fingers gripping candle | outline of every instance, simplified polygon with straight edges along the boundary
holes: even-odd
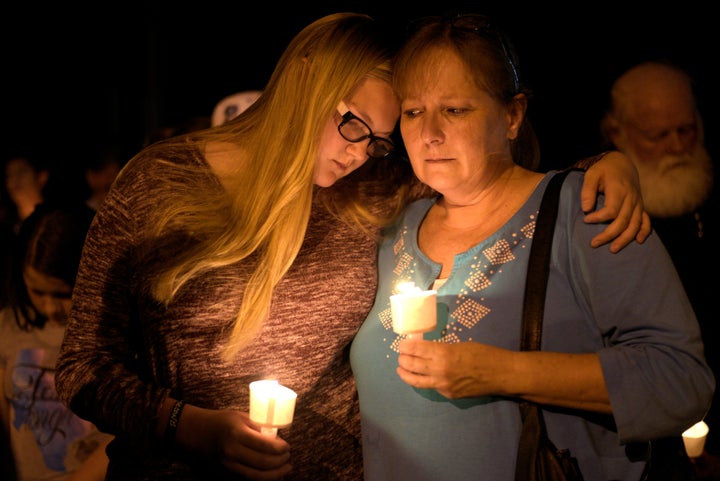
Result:
[[[414,334],[432,331],[437,323],[437,290],[431,290],[423,291],[412,282],[399,283],[396,289],[397,293],[390,296],[393,331],[399,334],[405,334],[410,337]]]
[[[250,382],[250,419],[261,426],[261,432],[274,437],[277,433],[277,429],[289,426],[292,422],[297,394],[292,390],[279,384],[277,380],[263,380]]]

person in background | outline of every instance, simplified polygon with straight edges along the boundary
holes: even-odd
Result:
[[[6,159],[4,163],[4,176],[5,188],[8,198],[12,204],[7,209],[5,221],[11,223],[12,230],[17,233],[23,220],[30,215],[38,204],[42,203],[45,198],[45,190],[50,177],[50,169],[37,157],[25,155],[17,155]]]
[[[19,481],[51,480],[103,480],[108,460],[103,450],[111,436],[99,432],[95,426],[73,414],[57,397],[54,381],[56,360],[67,322],[73,288],[84,240],[94,212],[82,204],[76,207],[57,207],[44,203],[37,206],[23,222],[19,231],[17,255],[13,260],[10,304],[0,311],[0,414],[4,438],[10,440],[11,450],[3,453],[4,463],[13,463]]]
[[[706,347],[706,357],[715,374],[719,373],[717,341],[719,335],[715,299],[717,295],[715,284],[707,281],[707,266],[718,265],[718,210],[714,184],[714,165],[704,142],[703,120],[698,107],[693,80],[685,70],[667,60],[653,60],[634,65],[615,80],[610,91],[610,105],[601,122],[601,129],[609,147],[623,151],[635,165],[639,173],[645,208],[652,220],[653,228],[669,252],[698,318]],[[700,479],[720,479],[720,434],[712,429],[720,429],[717,412],[720,404],[717,391],[705,420],[711,427],[704,455],[694,460]]]
[[[480,14],[423,18],[414,23],[415,32],[399,51],[394,64],[394,88],[401,101],[400,132],[415,174],[439,195],[414,202],[383,238],[378,255],[379,282],[375,304],[352,344],[350,358],[359,394],[366,481],[426,481],[438,479],[500,481],[514,479],[521,424],[520,399],[540,403],[551,441],[575,457],[586,481],[641,480],[645,466],[649,440],[678,434],[702,418],[709,405],[716,382],[703,356],[703,346],[697,321],[667,251],[655,235],[616,254],[589,245],[602,226],[587,223],[578,199],[585,173],[570,172],[563,186],[553,241],[545,307],[541,351],[519,351],[524,290],[536,216],[544,190],[556,172],[541,174],[525,167],[537,164],[527,146],[537,143],[526,117],[527,94],[511,44],[495,22]],[[420,338],[393,332],[389,299],[400,282],[412,282],[421,289],[437,289],[437,327]]]
[[[211,117],[211,125],[214,126],[220,125],[235,118],[250,106],[261,95],[262,91],[258,90],[248,90],[235,93],[223,98],[216,105],[213,110]]]
[[[7,285],[10,281],[10,266],[12,262],[14,245],[21,224],[45,198],[47,185],[50,178],[50,168],[34,152],[30,154],[24,152],[9,155],[3,162],[2,175],[2,184],[0,188],[0,266],[2,278],[0,288],[0,308],[9,302]]]
[[[89,191],[86,200],[86,205],[96,212],[100,205],[109,191],[112,184],[122,168],[124,162],[124,158],[121,150],[116,146],[109,144],[103,144],[90,153],[84,165],[84,171],[85,181]]]
[[[197,131],[211,127],[211,120],[210,116],[192,116],[177,124],[165,125],[159,126],[150,132],[143,141],[143,147],[147,146],[159,141]]]
[[[378,228],[389,224],[410,198],[426,194],[426,187],[417,183],[408,164],[393,156],[399,106],[391,85],[392,43],[387,41],[384,26],[364,14],[340,13],[320,18],[297,34],[283,53],[261,96],[236,118],[218,126],[155,143],[142,150],[125,165],[95,217],[86,242],[74,294],[70,321],[57,365],[57,386],[60,397],[74,412],[116,436],[109,446],[108,480],[203,480],[212,479],[361,480],[362,466],[357,396],[347,356],[350,342],[372,304],[375,291]],[[621,153],[592,167],[587,192],[590,206],[600,183],[615,194],[613,207],[590,214],[608,229],[598,240],[626,243],[646,235],[641,200],[631,186],[636,172]],[[248,416],[250,382],[272,378],[298,393],[293,422],[276,437],[265,436]]]

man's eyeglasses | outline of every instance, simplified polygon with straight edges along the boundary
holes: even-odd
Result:
[[[475,14],[460,14],[450,17],[432,16],[428,17],[424,17],[411,21],[409,26],[411,32],[417,31],[424,26],[429,24],[436,23],[448,22],[452,28],[460,31],[473,32],[497,42],[500,46],[511,70],[513,75],[514,87],[514,93],[520,92],[520,84],[519,75],[516,62],[513,57],[504,34],[500,29],[493,24],[491,19],[485,15]]]
[[[338,126],[338,131],[343,138],[348,141],[353,143],[357,143],[370,138],[366,151],[369,157],[377,159],[385,158],[393,152],[394,148],[393,142],[389,139],[376,136],[368,125],[364,121],[353,114],[342,100],[338,105],[337,110],[342,119]]]

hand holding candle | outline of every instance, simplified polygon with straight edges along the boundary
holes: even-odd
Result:
[[[262,380],[250,382],[250,419],[261,426],[261,433],[276,437],[278,427],[279,428],[287,427],[292,423],[297,395],[294,391],[281,385],[275,380]]]
[[[393,331],[399,334],[407,334],[409,338],[413,334],[432,331],[437,325],[437,290],[423,291],[412,282],[408,282],[397,285],[398,293],[390,296]]]

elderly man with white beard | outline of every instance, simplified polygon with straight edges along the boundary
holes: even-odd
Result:
[[[720,319],[710,303],[717,294],[716,274],[711,269],[718,264],[717,220],[717,199],[713,186],[713,163],[704,143],[703,123],[697,104],[693,80],[685,70],[666,61],[650,61],[633,66],[615,80],[610,93],[610,106],[601,123],[602,133],[613,147],[625,153],[634,163],[638,171],[645,208],[651,217],[654,229],[668,249],[695,311],[702,329],[707,360],[719,379],[720,374],[717,324]],[[720,403],[716,393],[711,410],[705,418],[710,427],[705,454],[694,461],[700,480],[720,480],[720,423],[717,419]]]

